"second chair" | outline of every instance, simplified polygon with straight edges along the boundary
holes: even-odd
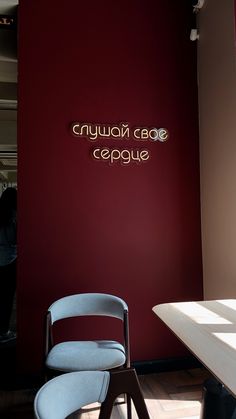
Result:
[[[95,402],[101,403],[101,409],[99,415],[99,419],[110,419],[115,399],[123,392],[127,394],[133,399],[137,414],[139,419],[150,419],[135,370],[131,368],[122,370],[118,370],[110,372],[94,371],[84,371],[64,374],[49,381],[37,392],[34,403],[34,410],[36,419],[64,419],[82,407]]]

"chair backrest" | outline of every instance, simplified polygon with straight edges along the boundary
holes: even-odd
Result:
[[[65,419],[66,417],[82,407],[88,404],[96,402],[102,403],[106,397],[110,379],[110,373],[102,371],[85,371],[81,372],[74,372],[61,375],[47,382],[37,393],[34,402],[34,411],[36,419]]]
[[[109,294],[95,293],[83,293],[81,294],[70,295],[62,298],[56,301],[49,307],[48,311],[51,315],[51,322],[52,324],[56,321],[64,318],[89,315],[105,316],[114,317],[124,321],[124,311],[128,312],[128,307],[126,303],[120,298]]]

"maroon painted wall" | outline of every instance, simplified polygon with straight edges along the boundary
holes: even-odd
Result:
[[[186,352],[182,346],[152,313],[152,307],[159,302],[198,299],[202,297],[201,242],[200,231],[197,91],[196,78],[196,45],[189,40],[191,11],[190,1],[174,2],[170,0],[135,0],[79,2],[75,0],[45,1],[36,2],[21,0],[19,15],[19,89],[18,138],[19,160],[19,229],[18,236],[19,252],[18,275],[18,342],[19,364],[24,371],[39,369],[42,353],[42,336],[43,314],[50,303],[57,298],[71,293],[90,292],[106,292],[115,294],[125,299],[130,309],[131,347],[132,360],[154,359],[182,355]],[[92,160],[90,153],[95,144],[84,139],[75,139],[70,132],[71,121],[115,124],[126,120],[130,126],[166,127],[171,135],[166,143],[147,142],[141,145],[150,150],[151,158],[145,164],[124,166],[117,164],[112,166]],[[75,326],[58,332],[78,336]],[[108,140],[99,142],[117,148],[117,140]],[[127,140],[126,148],[140,146],[133,140]],[[87,332],[80,330],[85,338]],[[120,139],[119,148],[124,145]]]
[[[236,0],[234,0],[234,9],[235,23],[235,33],[236,31]],[[236,34],[235,35],[236,37]]]

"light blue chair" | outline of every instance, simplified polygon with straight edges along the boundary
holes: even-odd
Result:
[[[54,302],[48,309],[46,320],[46,341],[45,356],[46,378],[52,376],[55,372],[60,373],[82,371],[104,371],[119,368],[130,368],[129,322],[128,319],[128,307],[125,301],[114,295],[98,293],[85,293],[66,296]],[[115,318],[122,321],[123,338],[122,342],[111,340],[95,340],[83,341],[84,340],[60,342],[54,345],[53,340],[53,326],[55,322],[66,318],[78,316],[106,316]],[[127,400],[128,418],[131,419],[131,404],[129,398]]]
[[[129,335],[128,306],[121,298],[109,294],[93,293],[86,293],[67,296],[55,301],[48,309],[46,325],[46,369],[64,372],[83,371],[108,370],[119,367],[130,367]],[[93,316],[107,316],[119,319],[124,323],[124,342],[121,343],[116,341],[110,340],[72,341],[63,342],[53,345],[53,332],[52,327],[55,322],[69,317],[86,316]]]
[[[34,402],[34,411],[36,419],[65,419],[70,415],[86,405],[97,402],[101,403],[101,407],[99,415],[99,419],[110,419],[115,399],[122,393],[128,394],[133,400],[139,419],[150,419],[143,397],[136,373],[134,369],[129,369],[118,370],[109,372],[105,371],[87,371],[67,373],[54,378],[46,383],[37,393]]]

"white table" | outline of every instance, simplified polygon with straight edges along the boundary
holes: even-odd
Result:
[[[199,301],[193,302],[169,303],[156,305],[153,309],[154,312],[189,349],[216,377],[219,381],[223,383],[234,396],[236,396],[236,299],[229,299],[225,300]]]

